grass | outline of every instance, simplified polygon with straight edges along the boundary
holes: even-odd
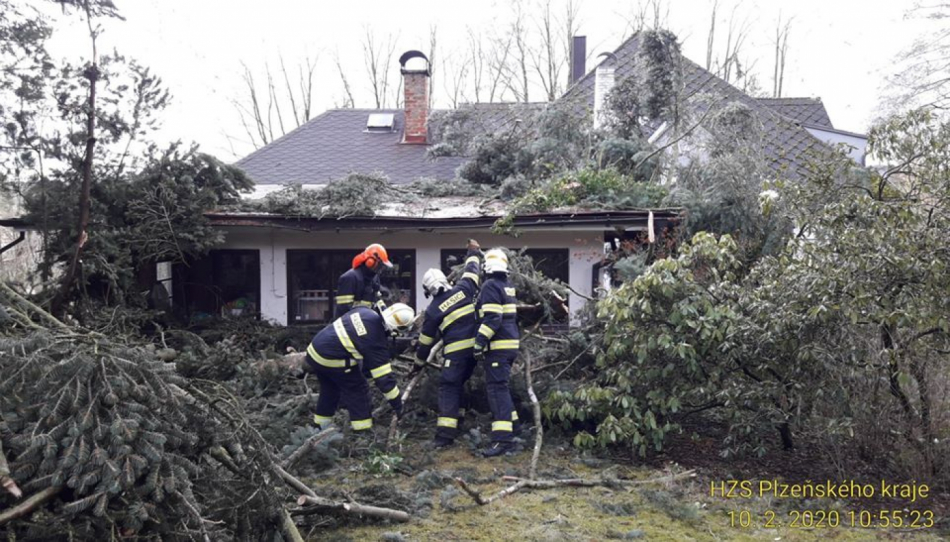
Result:
[[[404,451],[407,465],[427,463],[415,469],[418,474],[428,470],[423,484],[413,476],[402,475],[386,479],[386,483],[432,504],[406,524],[363,523],[345,525],[329,531],[321,531],[315,540],[380,541],[397,534],[407,541],[486,541],[517,540],[532,541],[575,540],[579,541],[623,539],[705,541],[736,540],[802,541],[821,540],[852,541],[882,539],[943,540],[940,534],[931,530],[915,532],[850,528],[800,529],[731,526],[729,511],[749,510],[751,517],[762,518],[766,510],[774,510],[783,518],[789,511],[763,498],[737,502],[709,497],[708,482],[700,477],[671,485],[659,484],[616,490],[601,487],[522,491],[487,506],[479,506],[449,483],[430,483],[434,473],[463,473],[473,486],[486,495],[504,488],[501,475],[525,470],[530,459],[529,451],[512,457],[487,460],[478,458],[461,445],[435,455],[429,464],[417,442],[408,442]],[[542,455],[538,470],[580,477],[599,477],[609,468],[609,474],[623,477],[650,478],[663,474],[653,469],[607,462],[581,462],[572,450],[548,446]],[[379,484],[379,479],[359,468],[359,462],[355,459],[353,467],[341,470],[337,478],[319,480],[325,487]],[[809,509],[839,507],[844,519],[846,506],[836,503],[809,503]]]

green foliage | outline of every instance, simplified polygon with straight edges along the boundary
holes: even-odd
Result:
[[[103,303],[144,306],[144,296],[138,291],[135,272],[139,266],[162,261],[181,261],[204,254],[222,240],[221,232],[211,227],[204,216],[205,212],[237,200],[240,192],[250,189],[252,183],[242,172],[192,148],[184,151],[174,145],[167,150],[148,155],[141,169],[121,177],[104,176],[93,184],[90,237],[84,249],[83,278],[80,287],[84,295]],[[38,224],[45,224],[51,229],[41,267],[48,272],[68,259],[75,241],[77,217],[75,202],[75,186],[69,171],[50,179],[33,181],[25,194],[28,218]]]
[[[723,105],[711,116],[706,125],[708,136],[701,140],[702,155],[676,170],[677,181],[665,203],[669,206],[684,208],[687,212],[680,232],[686,239],[701,231],[731,235],[740,247],[742,260],[751,264],[763,255],[773,254],[783,249],[785,241],[791,230],[791,224],[781,212],[770,212],[775,205],[782,205],[782,201],[772,201],[772,195],[777,197],[784,183],[773,181],[775,174],[768,166],[762,146],[762,127],[748,107],[739,103],[728,103]]]
[[[634,140],[648,136],[663,120],[675,124],[679,119],[679,95],[682,85],[682,59],[679,45],[676,36],[667,30],[648,30],[640,33],[640,41],[636,57],[637,69],[633,75],[618,82],[608,96],[607,106],[610,113],[607,119],[610,129],[621,138]]]
[[[402,195],[388,181],[384,176],[377,174],[361,174],[353,173],[344,178],[331,181],[323,189],[313,190],[305,189],[299,185],[290,186],[269,195],[261,202],[252,202],[244,205],[249,209],[292,216],[304,216],[322,218],[326,217],[341,218],[351,216],[374,216],[384,204],[392,201]]]
[[[405,189],[410,192],[425,197],[487,197],[493,193],[488,187],[468,182],[463,179],[454,179],[449,181],[433,179],[419,179],[405,186]]]
[[[399,474],[398,468],[404,460],[404,457],[394,454],[390,454],[380,450],[374,449],[371,454],[364,462],[361,468],[365,472],[372,475],[377,478],[395,476]]]
[[[480,135],[474,138],[469,146],[468,160],[458,171],[459,176],[471,182],[498,187],[506,179],[521,176],[531,179],[542,179],[577,167],[589,160],[594,137],[585,118],[573,112],[552,106],[526,122],[517,123],[503,132]]]
[[[946,396],[934,393],[948,384],[944,368],[950,345],[950,265],[945,255],[950,222],[950,127],[923,113],[914,113],[875,130],[871,148],[881,160],[902,165],[885,176],[859,169],[845,156],[832,156],[814,164],[806,182],[795,186],[776,185],[776,196],[765,198],[765,208],[801,229],[781,249],[750,264],[732,238],[699,232],[675,257],[659,260],[597,305],[605,326],[595,380],[575,390],[554,393],[545,404],[545,414],[556,422],[579,429],[574,442],[580,446],[627,445],[642,454],[659,448],[687,411],[703,411],[728,425],[724,454],[747,451],[765,454],[767,429],[777,429],[784,445],[794,445],[794,432],[819,433],[842,448],[863,446],[891,456],[912,475],[943,479],[948,475],[947,445],[941,437],[948,429]]]
[[[667,195],[666,189],[656,184],[641,181],[634,177],[620,173],[612,169],[585,168],[581,170],[569,172],[559,177],[546,182],[528,192],[514,201],[509,207],[507,215],[495,223],[493,231],[497,233],[511,233],[514,216],[519,214],[544,212],[566,207],[577,207],[604,209],[631,209],[657,207]]]

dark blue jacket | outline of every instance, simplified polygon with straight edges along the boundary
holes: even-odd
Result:
[[[308,348],[309,356],[319,364],[328,367],[360,370],[369,375],[386,398],[391,400],[398,396],[399,392],[390,362],[390,338],[385,329],[381,315],[373,309],[359,307],[352,310],[319,332],[314,338]]]
[[[477,251],[468,252],[462,277],[453,288],[434,297],[426,310],[416,355],[418,358],[427,359],[433,344],[441,333],[446,358],[461,354],[470,354],[469,350],[474,347],[474,339],[477,323],[474,304],[476,300],[479,281],[479,271],[480,261]]]
[[[506,273],[499,273],[490,274],[486,279],[480,293],[477,305],[478,315],[481,322],[476,337],[476,344],[491,351],[503,350],[518,350],[520,333],[517,322],[516,290],[510,284]]]
[[[378,275],[363,264],[355,269],[351,269],[342,274],[339,279],[336,293],[334,318],[339,318],[355,307],[372,307],[377,299],[377,295],[380,289],[380,284]]]

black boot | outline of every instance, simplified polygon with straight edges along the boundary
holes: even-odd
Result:
[[[515,451],[515,445],[511,442],[493,442],[488,448],[484,449],[481,453],[483,457],[488,458],[506,455],[512,455]]]

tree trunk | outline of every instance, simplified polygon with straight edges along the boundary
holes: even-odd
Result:
[[[82,181],[79,202],[79,215],[76,244],[70,263],[64,276],[59,291],[51,303],[51,313],[58,317],[62,316],[63,307],[75,282],[83,247],[88,237],[87,233],[90,211],[90,199],[95,143],[96,99],[97,82],[99,77],[96,48],[96,31],[92,27],[90,7],[86,1],[84,6],[92,44],[93,53],[90,65],[84,72],[84,76],[89,82],[89,95],[86,115],[86,141],[85,154],[82,166]]]

